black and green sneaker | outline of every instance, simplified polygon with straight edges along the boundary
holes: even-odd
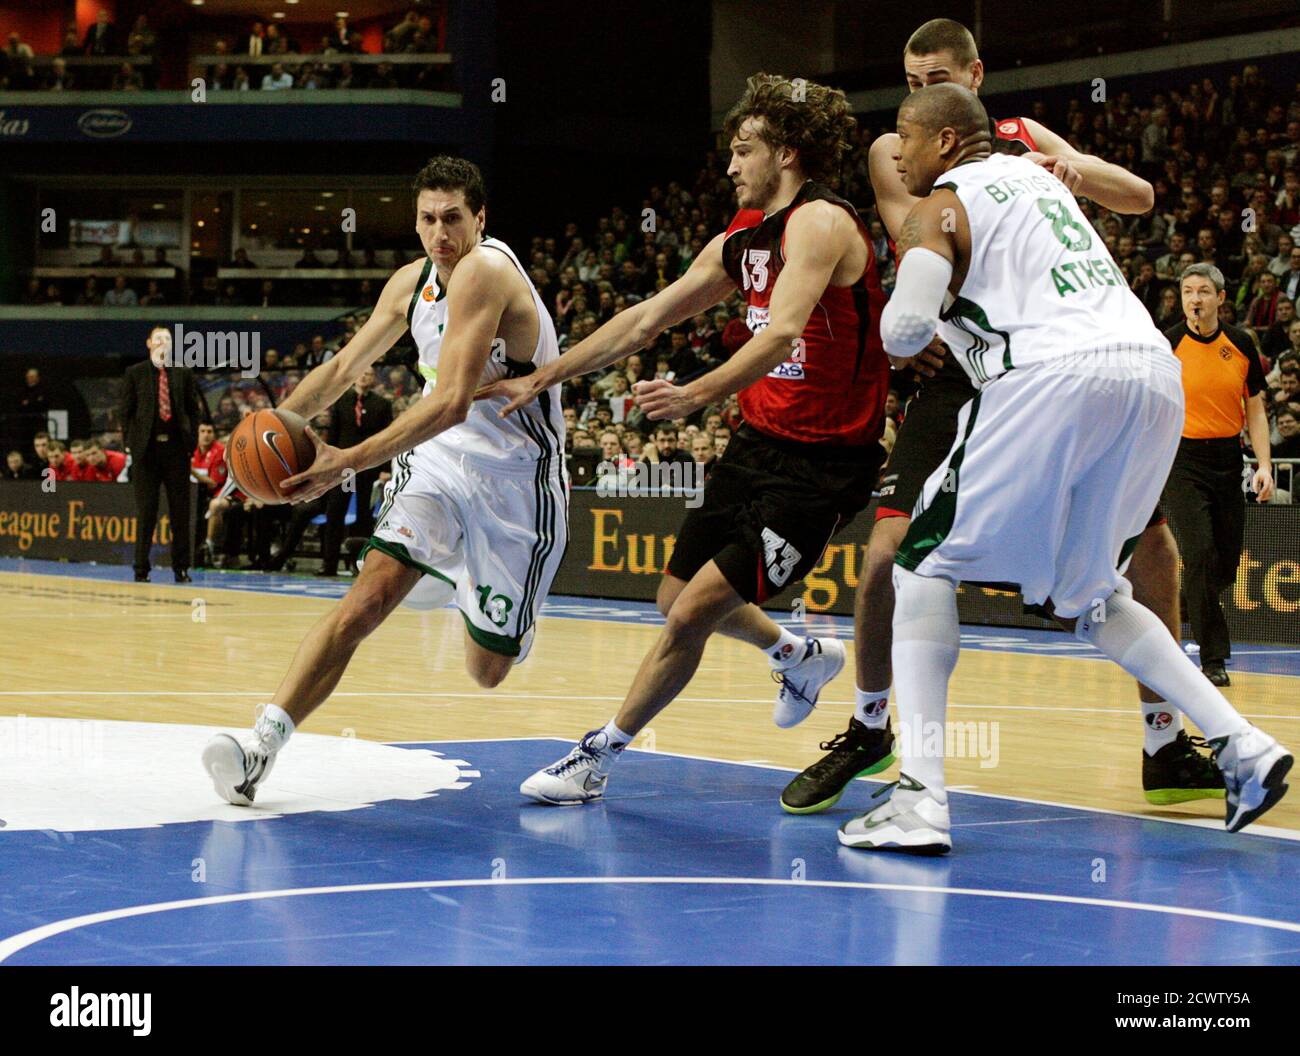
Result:
[[[1153,756],[1143,752],[1142,778],[1145,797],[1150,804],[1162,806],[1209,798],[1225,798],[1225,788],[1222,773],[1212,759],[1198,750],[1209,747],[1204,739],[1191,737],[1184,730],[1180,730],[1175,740],[1158,750]]]
[[[870,728],[851,717],[848,729],[830,741],[821,743],[820,747],[829,753],[796,776],[784,789],[780,801],[782,809],[791,814],[811,814],[829,809],[840,799],[848,784],[853,778],[877,773],[887,768],[894,760],[894,739],[889,722],[881,729]]]

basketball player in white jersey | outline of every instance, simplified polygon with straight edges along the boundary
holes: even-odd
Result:
[[[567,544],[567,491],[558,385],[541,390],[520,412],[502,419],[503,399],[473,401],[476,389],[505,377],[530,373],[560,356],[552,319],[517,258],[503,242],[485,236],[485,189],[477,167],[462,158],[437,157],[421,170],[414,183],[416,228],[426,255],[397,270],[386,285],[370,318],[340,353],[310,373],[281,406],[309,418],[331,405],[410,328],[425,381],[423,398],[381,432],[348,450],[333,449],[311,433],[318,453],[310,468],[285,482],[294,502],[310,502],[359,471],[396,460],[360,575],[346,597],[307,634],[272,701],[260,713],[252,735],[242,742],[223,734],[211,740],[202,757],[218,793],[233,804],[248,805],[293,730],[332,693],[357,646],[420,584],[425,608],[454,597],[465,623],[465,667],[480,686],[494,688],[527,655],[535,622]]]
[[[895,561],[892,658],[901,724],[901,773],[890,800],[840,828],[840,843],[854,847],[942,854],[952,848],[941,735],[949,679],[960,649],[955,586],[963,580],[1017,583],[1028,604],[1045,605],[1063,625],[1185,712],[1203,730],[1225,779],[1227,828],[1236,831],[1265,812],[1284,795],[1292,756],[1271,737],[1249,724],[1188,660],[1159,617],[1133,599],[1121,572],[1165,485],[1184,419],[1180,365],[1065,185],[1028,159],[991,154],[988,115],[972,91],[952,83],[924,87],[905,100],[898,115],[898,171],[917,202],[902,225],[896,288],[881,320],[889,355],[906,362],[939,334],[979,392],[960,412],[956,445],[925,484]]]
[[[892,565],[923,483],[953,445],[958,411],[975,394],[963,370],[949,358],[936,373],[927,368],[919,392],[909,401],[885,475],[855,599],[855,708],[846,730],[821,747],[828,752],[795,777],[781,793],[781,807],[791,814],[813,814],[833,807],[853,777],[882,770],[893,761],[894,736],[889,721],[891,622],[893,606]],[[991,122],[992,151],[1024,156],[1053,171],[1076,194],[1119,214],[1141,214],[1150,210],[1154,198],[1150,183],[1121,167],[1075,150],[1059,136],[1031,118],[1009,117]],[[1144,729],[1142,783],[1146,799],[1157,806],[1225,795],[1220,774],[1183,729],[1182,717],[1147,686],[1138,686]],[[903,52],[903,68],[909,92],[932,83],[957,83],[978,93],[985,74],[972,33],[958,21],[940,18],[925,22],[910,36]],[[1178,551],[1162,512],[1157,508],[1138,542],[1128,570],[1136,598],[1159,614],[1176,637],[1180,633]],[[870,176],[880,219],[893,239],[898,239],[903,220],[916,202],[903,185],[895,166],[899,136],[889,131],[873,141],[869,153]]]

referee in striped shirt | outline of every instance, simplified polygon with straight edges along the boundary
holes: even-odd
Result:
[[[1176,530],[1184,562],[1183,589],[1193,637],[1199,645],[1202,671],[1216,687],[1231,684],[1225,666],[1232,649],[1220,595],[1234,583],[1243,544],[1246,502],[1240,435],[1245,425],[1260,466],[1249,483],[1259,502],[1267,502],[1274,490],[1269,440],[1270,430],[1264,403],[1265,380],[1253,338],[1246,330],[1219,322],[1218,309],[1225,299],[1224,278],[1217,266],[1199,262],[1182,271],[1180,286],[1185,321],[1165,332],[1176,356],[1181,360],[1186,423],[1162,502]]]

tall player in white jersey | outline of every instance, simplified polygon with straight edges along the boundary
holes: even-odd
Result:
[[[310,501],[362,470],[396,460],[360,575],[349,593],[305,637],[273,700],[260,712],[253,733],[242,742],[223,734],[210,741],[202,758],[219,794],[232,803],[248,806],[294,728],[332,693],[357,646],[419,585],[423,608],[454,597],[465,623],[465,660],[468,673],[484,688],[495,687],[529,651],[536,618],[567,545],[567,485],[563,457],[564,426],[557,385],[543,390],[519,413],[501,419],[505,399],[473,400],[476,389],[509,376],[527,374],[559,358],[553,321],[514,253],[501,241],[484,237],[485,191],[478,168],[462,158],[437,157],[421,170],[414,183],[416,228],[426,255],[397,270],[386,285],[370,318],[339,354],[311,372],[281,406],[310,418],[338,399],[364,370],[388,351],[409,327],[419,351],[419,370],[425,380],[423,398],[381,432],[345,451],[326,445],[312,432],[317,457],[308,470],[286,481],[294,502]]]
[[[961,411],[955,447],[926,482],[894,564],[893,660],[902,735],[901,775],[889,801],[840,828],[840,843],[855,847],[944,854],[951,846],[942,743],[948,682],[960,651],[956,586],[961,580],[1017,582],[1027,603],[1049,606],[1058,621],[1178,707],[1202,729],[1225,779],[1228,830],[1236,831],[1265,812],[1284,794],[1292,756],[1271,737],[1249,724],[1186,658],[1160,619],[1132,598],[1121,573],[1168,477],[1184,420],[1180,365],[1064,184],[1029,159],[991,154],[988,116],[974,93],[953,83],[924,87],[905,100],[898,115],[899,171],[909,193],[920,198],[903,223],[896,288],[881,320],[886,352],[900,361],[915,356],[938,332],[979,392]]]

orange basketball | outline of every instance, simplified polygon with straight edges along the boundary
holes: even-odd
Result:
[[[315,451],[312,441],[306,434],[307,421],[294,412],[270,409],[257,411],[243,418],[231,435],[226,455],[229,470],[241,490],[249,496],[267,504],[279,504],[287,501],[280,490],[280,482],[306,468],[314,461]]]

